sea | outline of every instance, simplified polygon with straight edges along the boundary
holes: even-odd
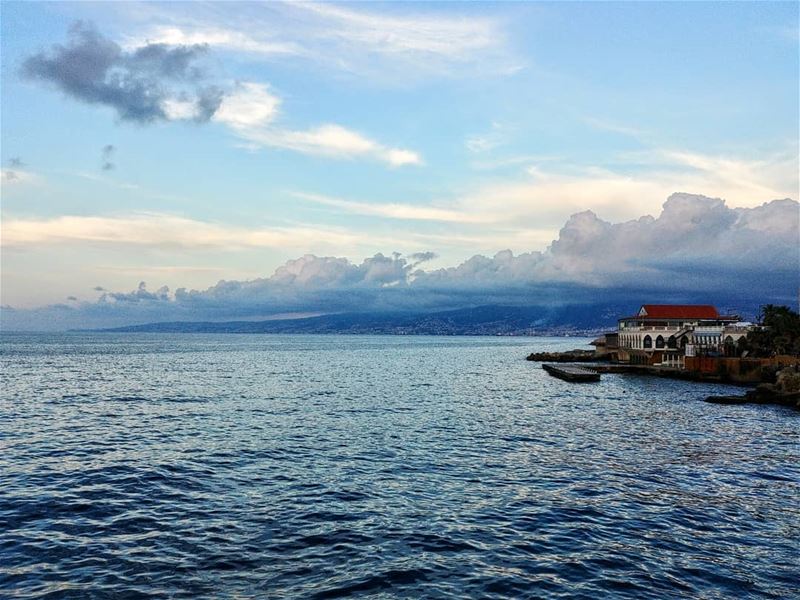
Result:
[[[0,345],[0,598],[231,598],[800,598],[800,412],[780,406],[719,406],[702,401],[710,394],[742,393],[738,387],[604,373],[599,383],[574,384],[555,379],[524,357],[531,352],[587,347],[583,338],[183,334],[1,334]]]

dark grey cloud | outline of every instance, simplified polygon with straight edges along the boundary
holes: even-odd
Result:
[[[428,251],[424,252],[420,252],[414,253],[409,256],[410,261],[412,261],[412,267],[415,267],[429,261],[436,259],[438,256],[435,252]]]
[[[224,91],[221,87],[214,85],[208,85],[197,90],[195,101],[196,112],[195,121],[200,122],[204,122],[210,120],[219,108],[225,95]]]
[[[104,292],[99,301],[104,302],[113,301],[119,303],[134,303],[146,301],[169,301],[169,288],[166,286],[161,287],[155,292],[148,291],[146,282],[141,281],[136,290],[129,292]]]
[[[115,146],[108,144],[103,147],[101,152],[101,156],[102,170],[106,171],[115,169],[115,165],[112,161],[116,150]]]
[[[169,119],[168,102],[175,100],[192,103],[195,108],[195,120],[207,120],[215,113],[222,100],[221,92],[206,81],[206,75],[199,62],[208,49],[205,45],[169,46],[162,44],[149,44],[131,51],[124,50],[117,43],[98,32],[93,25],[85,22],[77,22],[69,29],[69,41],[65,44],[54,44],[51,49],[29,56],[22,65],[22,74],[27,78],[51,84],[71,98],[90,104],[98,104],[113,108],[121,120],[142,123]]]
[[[104,292],[96,303],[81,303],[79,307],[10,312],[18,322],[35,324],[56,317],[71,327],[91,326],[98,327],[162,321],[255,319],[286,312],[315,313],[401,311],[437,311],[485,305],[524,306],[555,306],[573,303],[610,302],[708,302],[735,308],[740,303],[794,303],[800,280],[800,206],[795,200],[775,200],[754,208],[728,208],[722,200],[676,193],[667,200],[659,217],[648,216],[622,223],[608,223],[589,211],[572,215],[548,250],[515,255],[507,249],[489,257],[477,254],[455,267],[426,271],[418,267],[421,261],[434,258],[434,253],[376,255],[355,263],[345,258],[308,255],[287,262],[268,277],[245,281],[222,281],[204,290],[177,289],[173,294],[165,285],[152,293],[143,282],[132,292]]]

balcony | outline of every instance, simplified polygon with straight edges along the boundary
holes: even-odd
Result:
[[[630,326],[618,330],[618,333],[626,333],[649,332],[667,332],[674,333],[679,332],[681,328],[677,326]]]

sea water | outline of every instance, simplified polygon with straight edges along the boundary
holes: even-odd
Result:
[[[702,402],[706,395],[737,392],[731,387],[605,373],[600,383],[574,384],[549,377],[538,364],[523,360],[529,352],[585,347],[585,339],[453,337],[88,334],[6,334],[2,335],[0,418],[0,596],[26,598],[205,598],[468,597],[787,598],[800,595],[800,413],[780,406],[718,406]]]

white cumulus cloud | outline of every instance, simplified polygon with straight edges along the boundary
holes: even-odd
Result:
[[[276,95],[272,93],[266,84],[251,82],[245,82],[239,84],[233,91],[227,94],[214,116],[213,120],[229,126],[244,135],[247,131],[254,127],[262,127],[268,125],[277,115],[281,101]]]

